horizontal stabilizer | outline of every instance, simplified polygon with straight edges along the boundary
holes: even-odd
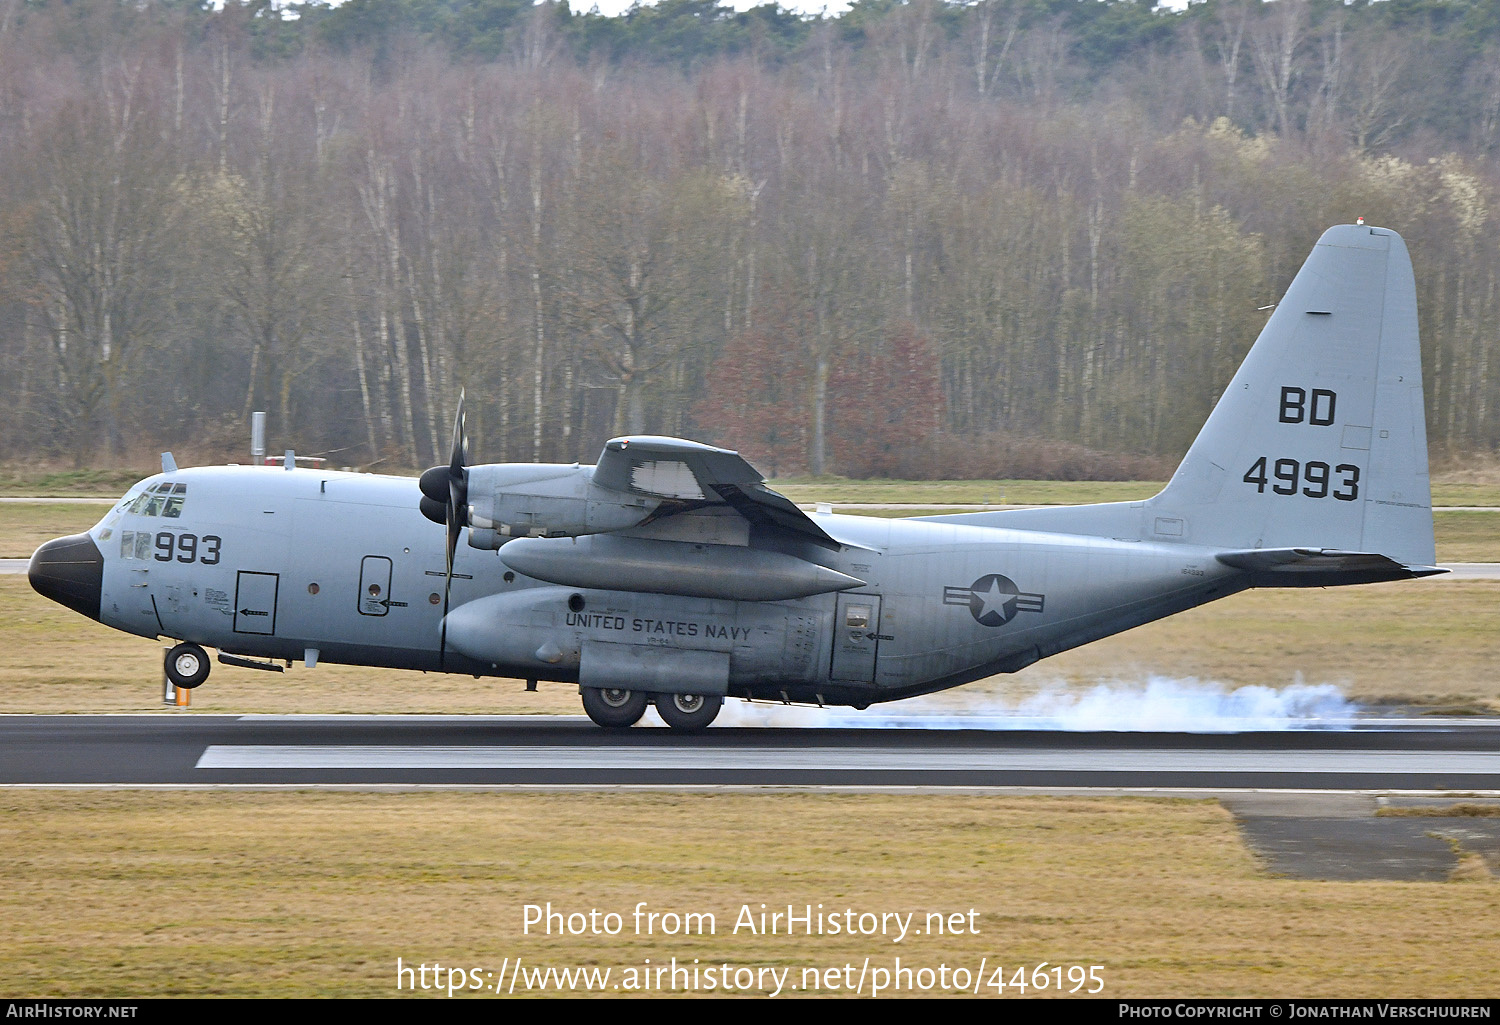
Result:
[[[1220,563],[1264,577],[1261,586],[1323,586],[1403,580],[1448,572],[1437,566],[1407,566],[1380,554],[1351,552],[1328,549],[1296,548],[1278,548],[1223,552],[1215,556]]]

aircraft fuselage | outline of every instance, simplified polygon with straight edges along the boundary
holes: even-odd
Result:
[[[1241,590],[1249,576],[1218,562],[1209,548],[938,522],[819,514],[817,523],[844,546],[840,551],[787,539],[766,541],[793,556],[865,581],[857,588],[781,601],[751,601],[556,585],[515,573],[493,553],[460,545],[454,562],[447,651],[441,649],[445,577],[444,535],[419,513],[415,479],[299,469],[216,467],[178,470],[144,480],[89,534],[103,559],[98,620],[140,636],[177,638],[242,656],[301,661],[312,650],[318,661],[576,682],[583,662],[637,681],[669,662],[686,682],[699,664],[708,679],[727,661],[728,695],[865,705],[969,682]],[[666,678],[657,689],[681,691],[690,684]]]

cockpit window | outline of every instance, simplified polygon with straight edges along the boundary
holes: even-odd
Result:
[[[122,515],[126,515],[143,494],[145,490],[138,484],[129,490],[89,532],[99,541],[106,541],[111,539]]]
[[[131,515],[159,516],[167,518],[180,518],[186,496],[187,484],[180,482],[161,481],[144,491],[132,501],[128,511]]]

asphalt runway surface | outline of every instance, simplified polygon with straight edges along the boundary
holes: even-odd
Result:
[[[692,737],[652,728],[606,732],[575,716],[224,716],[183,712],[141,715],[0,716],[0,784],[186,785],[659,786],[1021,787],[1054,789],[1187,790],[1206,793],[1253,791],[1500,792],[1500,720],[1371,720],[1351,728],[1210,734],[1062,732],[1021,729],[805,728],[716,728]]]
[[[1500,875],[1500,720],[1370,719],[1327,728],[1226,734],[1055,732],[1025,729],[949,730],[914,728],[716,728],[694,737],[646,727],[606,732],[576,716],[354,716],[203,715],[184,713],[99,716],[0,716],[0,786],[144,788],[344,788],[407,791],[432,788],[678,789],[708,787],[875,789],[920,795],[947,792],[1037,792],[1217,798],[1232,813],[1245,843],[1273,874],[1299,878],[1444,880],[1461,870],[1461,859],[1477,855],[1490,875]]]

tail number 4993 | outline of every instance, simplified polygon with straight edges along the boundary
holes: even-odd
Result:
[[[1299,490],[1303,496],[1316,499],[1331,497],[1341,501],[1355,501],[1359,494],[1360,468],[1353,464],[1342,464],[1332,467],[1326,462],[1313,460],[1303,463],[1291,458],[1280,458],[1271,463],[1268,477],[1268,457],[1260,456],[1243,477],[1244,482],[1255,485],[1258,493],[1264,493],[1268,484],[1274,494],[1289,496],[1297,494]]]

